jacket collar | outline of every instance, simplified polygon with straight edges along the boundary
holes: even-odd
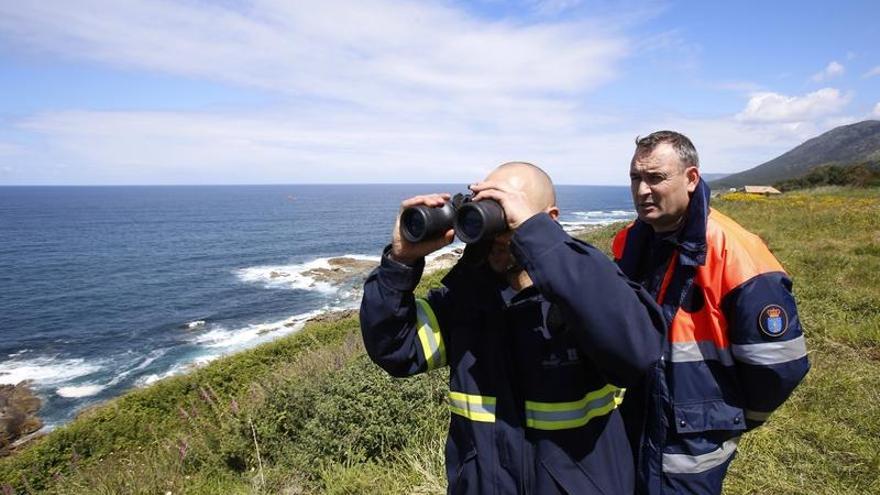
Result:
[[[701,178],[690,200],[688,211],[684,226],[679,233],[678,240],[680,256],[679,261],[682,265],[701,266],[705,264],[707,246],[706,231],[709,212],[710,188]]]
[[[706,228],[709,212],[710,188],[701,177],[696,189],[691,196],[684,224],[678,232],[676,238],[677,250],[679,254],[678,263],[687,266],[701,266],[705,264],[707,244],[706,237]],[[628,232],[622,257],[618,262],[622,271],[631,278],[636,277],[640,263],[641,258],[654,236],[653,229],[646,223],[637,219]]]

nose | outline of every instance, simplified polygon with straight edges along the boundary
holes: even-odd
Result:
[[[640,181],[638,185],[637,191],[637,195],[640,197],[646,197],[650,195],[651,194],[651,190],[649,186],[646,181]]]

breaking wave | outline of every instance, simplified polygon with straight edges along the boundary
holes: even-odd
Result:
[[[38,385],[52,385],[66,382],[98,372],[104,367],[101,363],[86,360],[82,358],[66,359],[55,356],[39,356],[29,359],[14,358],[0,363],[0,384],[16,384],[23,381],[29,380]]]
[[[324,257],[302,263],[283,265],[266,265],[243,268],[235,271],[235,275],[243,282],[257,284],[270,289],[294,289],[318,291],[328,294],[335,294],[345,283],[355,279],[361,279],[373,266],[379,262],[380,256],[354,255],[351,254],[333,257]]]
[[[571,232],[585,229],[596,226],[601,226],[623,221],[630,221],[634,219],[636,215],[633,211],[617,210],[600,210],[596,211],[577,211],[564,215],[565,220],[559,222],[567,232]]]

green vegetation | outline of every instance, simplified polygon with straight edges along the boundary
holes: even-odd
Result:
[[[773,186],[782,191],[788,191],[828,186],[880,187],[880,163],[866,163],[847,166],[830,165],[816,167],[803,176],[778,182]]]
[[[0,460],[0,493],[145,493],[339,493],[446,493],[442,451],[449,416],[445,406],[446,376],[443,371],[403,380],[388,377],[365,357],[355,315],[310,325],[296,335],[220,360],[184,376],[168,379],[95,408],[11,457]],[[731,494],[880,494],[880,283],[880,189],[825,188],[773,198],[723,196],[714,205],[762,237],[792,275],[814,367],[803,385],[766,426],[744,437],[725,489]],[[607,252],[618,225],[591,232],[587,239]],[[420,290],[439,284],[441,273],[425,277]]]

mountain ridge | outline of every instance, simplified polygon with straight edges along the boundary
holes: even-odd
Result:
[[[837,127],[808,140],[775,158],[748,170],[730,175],[710,182],[712,188],[719,189],[749,185],[769,185],[803,176],[816,167],[829,165],[848,166],[868,162],[880,162],[880,120],[866,120],[861,122]]]

